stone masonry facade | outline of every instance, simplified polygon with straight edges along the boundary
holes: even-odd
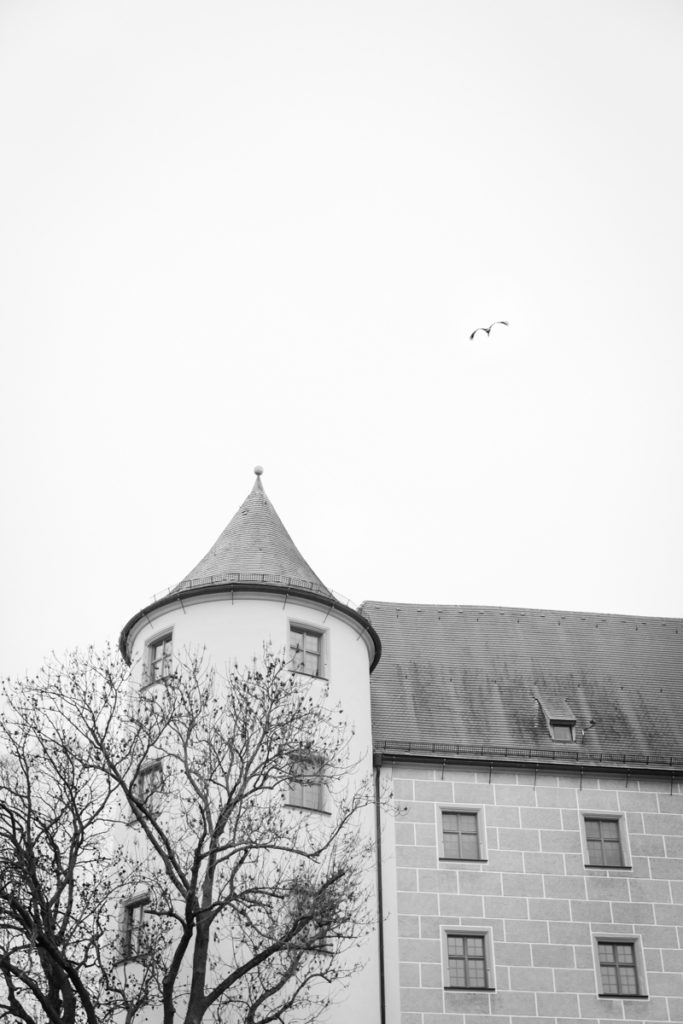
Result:
[[[394,823],[401,1024],[602,1024],[607,1021],[683,1023],[683,791],[679,779],[660,776],[539,768],[537,772],[449,765],[432,768],[399,763],[382,770],[390,776],[397,810]],[[486,979],[470,989],[452,984],[449,937],[475,936],[472,954],[485,950]],[[618,867],[588,866],[586,817],[617,823],[623,865]],[[480,852],[477,860],[444,858],[443,814],[478,821]],[[617,953],[625,950],[637,978],[638,996],[600,994],[605,987],[603,960]]]

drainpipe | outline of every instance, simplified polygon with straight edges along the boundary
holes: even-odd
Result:
[[[382,854],[381,835],[380,794],[380,778],[381,756],[376,754],[374,769],[376,844],[377,876],[377,902],[378,924],[380,1004],[380,1024],[386,1024],[385,973],[384,959],[383,908]]]

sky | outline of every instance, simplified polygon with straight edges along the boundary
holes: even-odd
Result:
[[[49,652],[114,641],[128,617],[193,568],[252,489],[254,465],[263,464],[265,489],[301,552],[326,584],[349,599],[548,608],[683,617],[682,350],[683,182],[683,4],[675,0],[111,0],[0,0],[0,411],[2,446],[0,676],[35,672]],[[504,319],[488,336],[473,329]]]

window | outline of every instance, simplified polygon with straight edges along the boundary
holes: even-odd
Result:
[[[147,897],[143,897],[124,905],[123,910],[122,933],[122,954],[125,959],[134,959],[141,951],[144,925],[145,907],[148,903]]]
[[[637,997],[645,995],[640,988],[636,959],[636,943],[632,941],[607,941],[599,940],[597,944],[600,975],[600,995],[628,997]]]
[[[443,851],[443,859],[477,860],[481,859],[480,852],[478,822],[478,816],[476,812],[442,811]]]
[[[161,761],[155,761],[144,766],[140,771],[135,782],[135,794],[140,801],[145,804],[150,813],[159,813],[159,795],[162,791],[163,777]]]
[[[449,988],[468,989],[486,989],[491,987],[488,982],[488,971],[486,949],[486,936],[482,934],[460,934],[446,933],[447,976]]]
[[[296,948],[313,953],[331,954],[333,950],[333,942],[330,934],[331,922],[330,918],[329,897],[326,892],[317,892],[307,887],[294,886],[293,893],[292,915],[295,923],[301,925],[296,934],[293,943]]]
[[[322,634],[311,630],[293,625],[290,629],[290,647],[293,671],[315,676],[321,676],[322,658]]]
[[[318,758],[308,757],[292,762],[292,773],[290,777],[287,803],[293,806],[314,811],[324,812],[324,783],[322,775],[322,763]]]
[[[554,719],[550,721],[550,728],[552,739],[557,742],[574,742],[575,737],[574,732],[576,723],[572,720],[564,720]]]
[[[172,635],[168,634],[158,638],[149,644],[149,655],[148,684],[165,682],[171,674],[172,668]]]
[[[585,832],[588,857],[588,866],[611,867],[625,867],[620,831],[619,820],[612,818],[585,817]]]

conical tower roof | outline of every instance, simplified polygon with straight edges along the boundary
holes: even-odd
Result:
[[[261,584],[287,587],[329,597],[333,596],[301,555],[266,494],[261,479],[262,468],[256,466],[256,479],[251,491],[237,512],[206,554],[171,592],[179,593],[232,583]]]
[[[119,646],[123,656],[130,665],[132,637],[141,622],[150,623],[152,613],[176,604],[183,606],[185,597],[203,600],[205,595],[211,599],[219,594],[258,591],[306,596],[354,622],[371,646],[371,672],[380,658],[381,642],[371,623],[349,603],[340,601],[322,582],[301,555],[265,493],[261,480],[262,468],[257,465],[255,482],[251,491],[235,515],[204,557],[174,588],[154,600],[130,618],[121,632]]]

